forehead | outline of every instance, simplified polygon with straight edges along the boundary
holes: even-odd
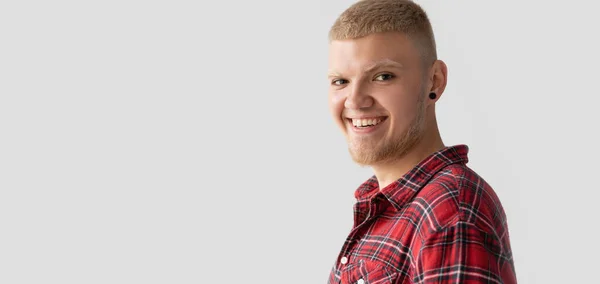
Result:
[[[331,41],[329,45],[329,70],[336,72],[340,72],[352,70],[365,69],[379,62],[394,61],[406,66],[410,66],[419,62],[420,58],[418,50],[411,40],[405,35],[401,33],[376,33],[357,39],[335,40]]]

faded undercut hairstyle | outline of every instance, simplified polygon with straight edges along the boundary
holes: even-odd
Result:
[[[409,0],[360,0],[348,8],[339,16],[332,26],[329,32],[329,41],[336,40],[354,39],[366,36],[374,33],[391,32],[399,32],[404,34],[410,38],[416,45],[419,50],[424,64],[427,65],[431,64],[437,59],[436,44],[431,24],[425,11],[417,4]]]

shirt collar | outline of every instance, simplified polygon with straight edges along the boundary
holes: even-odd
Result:
[[[464,164],[468,163],[468,153],[469,149],[467,145],[461,144],[447,147],[433,153],[424,159],[399,179],[382,189],[381,192],[398,211],[406,202],[412,199],[419,190],[428,183],[431,178],[438,172],[450,164],[460,163]],[[355,192],[355,198],[359,201],[363,201],[371,198],[379,192],[378,182],[376,176],[373,176],[363,183]]]

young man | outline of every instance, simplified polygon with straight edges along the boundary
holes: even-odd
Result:
[[[375,175],[366,181],[355,191],[354,224],[331,271],[328,283],[517,283],[505,213],[499,200],[491,186],[473,170],[466,166],[468,150],[466,145],[445,146],[438,130],[435,112],[435,103],[443,94],[447,81],[447,68],[444,62],[437,59],[434,36],[428,17],[419,5],[407,0],[362,0],[349,7],[336,21],[330,30],[329,79],[329,104],[333,117],[347,139],[350,154],[356,163],[371,166]]]

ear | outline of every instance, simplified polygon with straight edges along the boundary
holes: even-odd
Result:
[[[437,95],[436,102],[440,98],[444,91],[447,83],[447,67],[445,63],[441,60],[436,60],[432,66],[429,76],[429,82],[431,86],[428,93],[435,92]]]

